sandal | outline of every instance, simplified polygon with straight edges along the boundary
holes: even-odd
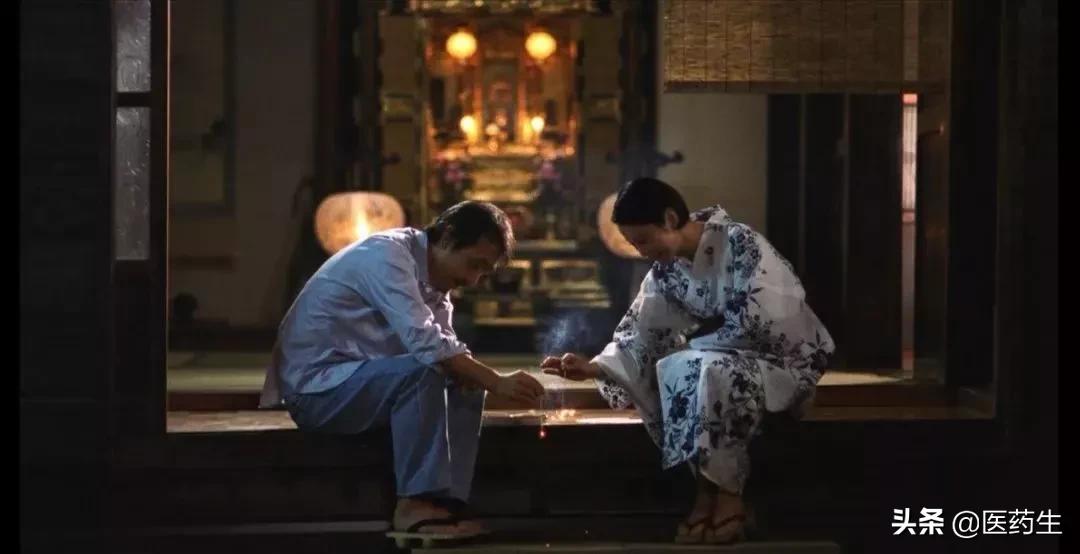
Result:
[[[456,535],[457,533],[432,532],[422,531],[422,527],[435,526],[456,526],[459,521],[457,517],[448,517],[444,518],[432,518],[419,520],[408,526],[405,530],[395,529],[395,532],[413,535],[434,535],[443,536]]]
[[[469,533],[475,536],[487,535],[491,533],[490,529],[483,525],[466,502],[452,498],[437,498],[432,501],[438,506],[448,510],[453,518],[460,524],[465,524],[465,527],[470,528]]]
[[[745,513],[740,513],[728,517],[718,522],[710,522],[707,527],[704,534],[704,542],[708,544],[715,544],[726,545],[745,540],[746,536],[746,525],[747,517]],[[720,535],[717,531],[734,524],[736,529],[728,534],[724,535]]]
[[[387,537],[393,539],[398,548],[405,549],[416,543],[420,544],[421,548],[430,548],[437,545],[455,543],[472,539],[476,536],[471,533],[454,531],[448,532],[426,532],[421,529],[425,527],[439,525],[451,525],[456,526],[458,522],[457,518],[451,517],[447,518],[435,518],[423,519],[412,524],[403,530],[394,530],[386,533]]]
[[[703,542],[705,533],[708,529],[710,515],[707,515],[695,521],[685,520],[679,524],[675,538],[675,542],[681,544],[697,544]],[[693,531],[700,526],[703,526],[700,532],[694,534]]]

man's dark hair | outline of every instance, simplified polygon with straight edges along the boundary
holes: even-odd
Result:
[[[688,220],[689,213],[686,203],[678,191],[668,184],[658,179],[644,177],[631,180],[622,186],[617,195],[612,214],[612,222],[621,225],[654,225],[661,226],[665,224],[664,215],[666,209],[673,209],[678,217],[676,228],[682,228]]]
[[[514,247],[515,239],[509,221],[504,212],[494,205],[486,202],[463,201],[445,210],[429,225],[424,230],[431,246],[445,240],[445,244],[452,250],[456,250],[474,245],[484,238],[500,249],[500,265],[510,259]]]

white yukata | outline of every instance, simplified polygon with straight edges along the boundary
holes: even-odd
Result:
[[[718,205],[691,213],[692,221],[705,222],[705,229],[692,262],[679,258],[667,264],[655,263],[642,282],[639,293],[613,334],[614,338],[594,360],[605,373],[597,382],[601,393],[614,409],[636,406],[653,441],[660,447],[665,469],[687,460],[695,474],[699,471],[727,491],[741,493],[749,470],[748,442],[758,433],[764,411],[779,412],[799,407],[811,398],[834,346],[831,336],[804,300],[804,289],[790,264],[758,232],[731,219]]]

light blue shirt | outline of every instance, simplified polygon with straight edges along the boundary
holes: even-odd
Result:
[[[410,354],[422,363],[431,365],[469,350],[458,340],[452,327],[452,306],[448,293],[440,292],[427,283],[427,236],[422,230],[402,228],[378,233],[345,248],[326,261],[305,285],[281,322],[260,400],[260,407],[276,407],[288,395],[319,393],[341,384],[369,360]]]

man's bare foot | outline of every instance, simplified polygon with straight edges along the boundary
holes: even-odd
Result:
[[[482,521],[474,519],[465,519],[458,522],[457,527],[462,532],[471,535],[477,535],[488,534],[490,531],[486,525]]]
[[[465,501],[455,498],[444,498],[435,500],[437,505],[449,510],[454,517],[458,519],[458,525],[459,529],[470,534],[477,535],[488,534],[490,531],[482,521],[476,518]]]
[[[404,531],[419,522],[426,520],[433,520],[448,519],[453,517],[450,511],[437,505],[431,501],[415,498],[399,498],[395,510],[393,518],[393,528],[398,531]],[[466,530],[461,529],[459,524],[447,522],[441,523],[426,524],[415,530],[416,532],[454,535],[467,534]]]

